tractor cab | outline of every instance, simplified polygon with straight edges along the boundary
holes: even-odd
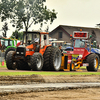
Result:
[[[33,43],[34,42],[39,42],[40,44],[40,33],[38,32],[26,32],[28,33],[24,32],[23,39],[23,43],[27,45],[29,45]]]
[[[48,33],[44,32],[39,32],[33,31],[35,32],[26,32],[28,33],[24,32],[23,39],[23,44],[26,44],[24,45],[28,47],[26,48],[29,48],[33,49],[34,48],[35,50],[35,47],[38,47],[39,51],[38,49],[39,52],[40,48],[42,48],[47,45],[49,45],[49,37]],[[31,46],[32,45],[34,46]],[[32,47],[33,48],[31,48],[31,47]]]
[[[2,37],[1,41],[0,50],[5,50],[10,47],[12,46],[16,46],[17,42],[16,40],[8,39],[3,39]]]
[[[87,43],[89,43],[89,33],[84,31],[75,31],[73,32],[74,44],[74,48],[86,48],[87,47]]]
[[[47,47],[50,46],[49,43],[49,37],[48,33],[44,32],[31,31],[33,32],[27,31],[29,32],[24,32],[23,36],[23,40],[22,45],[18,46],[16,49],[16,55],[17,59],[19,55],[20,58],[18,59],[26,59],[24,58],[32,55],[36,52],[41,53],[43,55]]]
[[[74,41],[73,49],[74,47],[73,51],[67,51],[67,53],[72,54],[78,54],[79,56],[79,54],[83,56],[81,57],[85,57],[91,52],[89,52],[91,49],[91,45],[90,47],[91,41],[90,43],[89,33],[85,31],[74,31],[73,34],[73,43]]]
[[[80,39],[76,39],[75,42],[74,48],[87,48],[87,43],[88,41]]]
[[[8,46],[12,46],[12,40],[10,39],[1,39],[1,45],[5,47],[6,49]]]

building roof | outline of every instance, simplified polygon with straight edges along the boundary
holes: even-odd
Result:
[[[99,30],[100,30],[99,28],[87,27],[75,26],[64,25],[60,25],[57,27],[48,34],[50,34],[54,33],[56,30],[60,29],[65,32],[65,33],[69,35],[73,33],[69,31],[71,29],[73,31],[80,31],[81,28],[83,31],[90,30],[96,30],[94,29]],[[68,29],[69,29],[69,30],[68,31]]]

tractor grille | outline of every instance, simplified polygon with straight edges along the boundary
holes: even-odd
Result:
[[[26,57],[25,56],[26,52],[26,48],[24,47],[17,47],[16,52],[16,56]]]

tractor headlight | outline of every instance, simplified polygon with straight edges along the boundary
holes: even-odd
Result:
[[[19,54],[19,52],[15,52],[18,54]]]
[[[21,52],[21,54],[24,54],[24,52]]]

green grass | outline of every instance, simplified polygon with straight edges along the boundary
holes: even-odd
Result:
[[[0,76],[13,75],[34,75],[32,74],[41,75],[54,75],[52,76],[61,75],[100,75],[100,72],[33,72],[29,71],[31,72],[0,72]]]
[[[81,69],[86,69],[86,66],[82,66],[82,67],[79,68]],[[99,68],[97,69],[100,69],[100,65]]]
[[[89,71],[85,72],[69,72],[71,71],[66,72],[62,71],[56,72],[57,71],[53,72],[44,72],[40,71],[42,72],[38,71],[40,72],[36,71],[36,72],[29,71],[25,72],[26,71],[22,72],[0,72],[0,76],[14,75],[31,75],[35,74],[40,75],[100,75],[100,72],[87,72]],[[1,61],[0,63],[0,67],[5,67],[6,67],[6,63],[4,63],[4,66],[1,65]],[[82,68],[81,66],[81,69],[85,69],[87,68],[83,66]],[[99,68],[100,68],[100,67],[99,66]]]

